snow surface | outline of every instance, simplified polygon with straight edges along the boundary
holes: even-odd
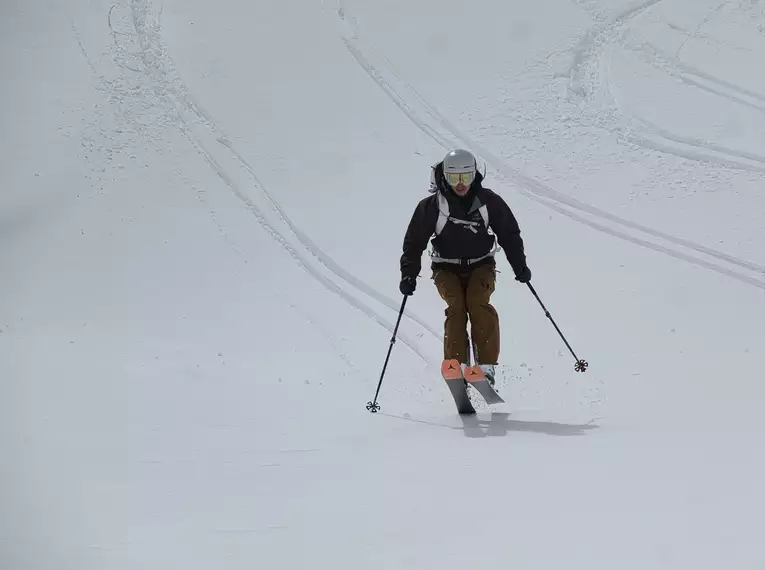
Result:
[[[674,0],[402,1],[10,0],[0,4],[0,153],[2,164],[0,203],[0,568],[7,570],[318,568],[410,569],[519,568],[534,570],[759,569],[765,567],[765,474],[762,355],[765,344],[765,74],[765,1]],[[452,146],[470,147],[487,166],[487,185],[504,195],[520,221],[536,288],[580,357],[591,362],[586,375],[574,372],[572,358],[528,290],[516,282],[504,257],[494,300],[503,322],[499,387],[508,403],[461,420],[439,376],[443,307],[425,269],[406,311],[380,393],[381,413],[372,416],[364,406],[373,397],[401,300],[397,287],[401,240],[415,204],[428,193],[429,169]]]

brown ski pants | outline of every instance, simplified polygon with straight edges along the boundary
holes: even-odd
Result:
[[[492,264],[483,264],[471,270],[459,272],[439,268],[433,271],[433,280],[441,297],[447,304],[445,314],[444,359],[456,359],[462,363],[467,363],[469,355],[469,339],[467,329],[468,319],[471,326],[471,334],[475,352],[475,364],[498,364],[500,344],[499,317],[496,310],[490,303],[490,298],[495,289],[496,271]]]

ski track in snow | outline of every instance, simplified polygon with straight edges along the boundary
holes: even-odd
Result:
[[[765,156],[730,148],[711,142],[675,134],[627,111],[619,102],[611,85],[610,74],[610,50],[614,45],[621,49],[635,52],[648,64],[686,84],[765,114],[765,96],[732,84],[679,61],[679,55],[690,36],[682,43],[674,56],[668,55],[649,42],[639,40],[636,45],[630,45],[624,38],[636,35],[629,27],[628,23],[663,0],[653,0],[625,10],[610,21],[601,12],[600,6],[593,7],[579,0],[574,0],[575,4],[590,14],[598,23],[596,27],[585,34],[575,49],[569,71],[570,91],[586,100],[591,99],[598,86],[599,69],[604,90],[605,105],[612,107],[617,117],[607,129],[619,133],[626,140],[641,147],[691,160],[765,174]],[[706,18],[697,26],[697,31],[731,2],[726,0],[710,11]]]
[[[233,146],[227,139],[223,138],[218,141],[227,147],[249,173],[255,182],[257,186],[261,188],[279,216],[306,249],[315,256],[317,260],[330,271],[370,297],[391,309],[397,312],[400,308],[398,304],[389,298],[383,295],[347,271],[330,256],[323,251],[313,240],[294,223],[280,206],[265,189],[251,166],[246,160]],[[407,316],[440,341],[444,340],[442,335],[421,319],[414,314],[408,314]]]
[[[160,40],[157,21],[152,19],[150,2],[146,0],[130,0],[130,19],[136,32],[139,48],[137,53],[131,53],[127,46],[119,43],[118,36],[129,36],[115,30],[112,24],[112,9],[109,13],[109,26],[115,42],[115,59],[118,65],[133,73],[138,73],[149,78],[150,84],[127,89],[124,80],[109,80],[97,71],[80,40],[75,25],[72,26],[81,50],[91,69],[109,98],[124,104],[124,97],[144,98],[138,105],[133,101],[127,103],[160,115],[148,117],[149,123],[177,127],[199,154],[244,205],[267,233],[285,249],[300,267],[330,291],[392,333],[394,325],[375,310],[346,291],[312,264],[311,258],[294,247],[281,231],[268,219],[263,210],[248,195],[227,169],[222,166],[220,157],[210,150],[210,119],[190,101],[187,89],[178,76]],[[429,362],[415,340],[399,331],[400,340],[425,362]],[[144,134],[147,126],[134,117],[123,116],[135,130]],[[208,213],[224,236],[228,233],[218,218],[211,213],[208,205]],[[135,66],[127,65],[125,60],[130,57],[136,60]],[[200,132],[199,123],[208,128],[208,132]],[[234,248],[237,255],[241,256],[241,251]],[[378,300],[385,298],[378,293]],[[121,109],[122,115],[129,115]]]
[[[447,150],[459,146],[471,147],[496,169],[507,181],[513,184],[528,198],[589,227],[612,236],[738,280],[765,290],[765,281],[740,271],[744,270],[765,275],[765,267],[686,239],[680,238],[617,216],[574,198],[565,195],[511,167],[500,158],[462,132],[430,104],[400,75],[392,64],[373,46],[364,42],[360,36],[358,24],[345,0],[339,0],[337,14],[347,31],[342,37],[349,52],[364,70],[418,128]],[[584,53],[594,50],[607,30],[605,26],[600,32],[588,34],[586,41],[581,42],[574,59],[583,65],[591,58]],[[622,12],[616,23],[625,23],[661,0],[652,0]],[[707,259],[682,251],[680,247],[711,258]],[[633,230],[638,236],[627,233],[623,230]],[[572,78],[576,65],[572,64]],[[732,268],[719,263],[731,264]]]
[[[685,83],[753,109],[765,114],[765,96],[740,86],[731,83],[707,73],[668,54],[649,42],[639,40],[634,46],[625,42],[619,45],[627,50],[635,51],[643,58],[646,63],[653,66]],[[635,35],[633,31],[629,35]]]
[[[595,27],[587,30],[573,51],[573,56],[569,71],[573,90],[577,91],[581,78],[582,72],[590,61],[594,59],[601,52],[601,47],[613,41],[618,29],[631,20],[663,0],[649,0],[637,5],[626,8],[610,20],[603,12],[600,5],[580,0],[571,0],[574,4],[589,14],[597,23]]]
[[[398,312],[399,306],[344,270],[309,239],[307,235],[294,225],[256,177],[255,172],[218,129],[212,119],[193,99],[178,74],[161,40],[158,20],[152,16],[151,0],[131,0],[130,7],[132,23],[135,29],[139,45],[139,52],[133,55],[142,63],[143,70],[134,69],[118,59],[118,64],[133,72],[137,71],[149,78],[151,86],[142,89],[143,95],[154,98],[149,103],[149,107],[159,107],[181,131],[193,147],[254,217],[262,228],[288,253],[300,267],[330,291],[392,333],[394,325],[374,309],[346,291],[314,265],[316,261],[366,294]],[[296,248],[276,226],[237,181],[235,171],[244,167],[256,187],[310,255]],[[417,342],[399,330],[397,337],[426,363],[428,359],[418,346]],[[111,25],[111,10],[109,24],[120,54],[130,54],[130,50],[119,44],[118,34]],[[437,332],[415,316],[408,316],[441,341]],[[237,163],[233,169],[223,166],[223,160]],[[212,150],[224,148],[228,151],[228,157]],[[213,220],[220,229],[221,222],[217,218]],[[104,78],[96,73],[103,83]],[[106,90],[111,89],[107,81]]]

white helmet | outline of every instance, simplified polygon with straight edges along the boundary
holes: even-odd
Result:
[[[477,167],[476,159],[473,154],[466,150],[462,149],[456,149],[449,152],[445,157],[443,161],[443,170],[445,179],[450,186],[454,187],[461,182],[466,186],[470,186],[475,178]]]

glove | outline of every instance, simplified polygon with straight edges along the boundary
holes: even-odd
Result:
[[[412,276],[404,276],[401,280],[399,288],[401,293],[404,295],[411,296],[414,292],[416,288],[416,278]]]
[[[516,273],[516,280],[522,283],[528,283],[531,279],[531,272],[528,267],[524,267]]]

